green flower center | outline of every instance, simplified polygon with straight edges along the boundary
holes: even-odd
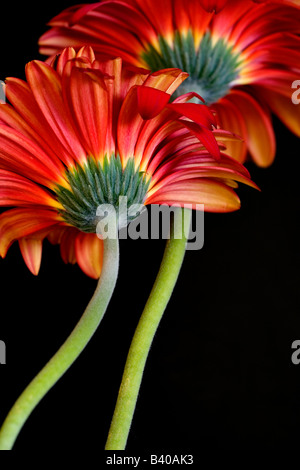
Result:
[[[234,52],[232,47],[227,44],[223,39],[220,39],[214,44],[210,32],[205,33],[197,50],[195,48],[192,30],[189,30],[185,36],[176,30],[173,47],[168,44],[162,36],[159,36],[160,53],[151,44],[141,57],[152,71],[167,68],[179,68],[188,73],[189,76],[178,89],[178,94],[182,94],[193,91],[196,92],[204,98],[207,104],[211,104],[227,94],[232,85],[232,83],[237,77],[239,73],[239,67],[241,62],[239,54]]]
[[[63,208],[60,212],[66,222],[82,231],[87,233],[96,232],[97,225],[100,220],[99,216],[97,216],[98,208],[103,205],[111,205],[118,214],[120,200],[124,200],[125,196],[128,209],[134,204],[143,204],[146,196],[150,181],[146,174],[135,168],[135,163],[133,158],[129,159],[124,169],[119,156],[112,155],[110,158],[105,157],[103,165],[90,156],[84,166],[77,165],[74,169],[65,171],[70,186],[70,190],[58,185],[55,191],[58,201],[62,204]],[[130,215],[130,210],[127,214],[127,224],[136,217]],[[122,224],[125,222],[122,217]]]

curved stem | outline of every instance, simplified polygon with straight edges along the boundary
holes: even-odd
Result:
[[[107,450],[124,450],[125,448],[137,400],[147,357],[156,331],[172,293],[178,277],[185,253],[187,240],[183,230],[182,215],[185,214],[184,218],[185,226],[189,228],[191,217],[191,211],[178,208],[174,215],[173,225],[174,229],[170,239],[168,240],[162,262],[152,290],[141,317],[133,338],[128,355],[124,371],[116,405],[109,432],[105,448]]]
[[[81,318],[73,331],[61,347],[45,366],[27,387],[15,403],[6,418],[0,431],[0,450],[10,450],[14,443],[23,425],[32,411],[49,390],[66,371],[80,354],[87,344],[96,330],[106,310],[116,283],[119,263],[119,247],[117,239],[110,239],[108,238],[104,240],[104,251],[102,272],[94,294]]]

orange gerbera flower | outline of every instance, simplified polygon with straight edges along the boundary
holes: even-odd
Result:
[[[96,61],[91,47],[84,47],[77,53],[69,47],[50,65],[40,61],[31,61],[26,68],[26,82],[15,78],[6,79],[6,95],[11,104],[1,104],[0,112],[0,205],[14,207],[0,215],[0,253],[3,257],[12,243],[18,239],[25,263],[35,275],[39,270],[43,240],[46,236],[52,243],[60,243],[62,257],[65,262],[77,262],[85,273],[95,278],[99,277],[102,260],[101,240],[96,236],[97,208],[102,203],[118,204],[119,195],[127,196],[129,205],[133,203],[155,204],[164,203],[181,205],[185,203],[205,203],[206,210],[224,212],[239,209],[239,199],[231,188],[233,179],[253,186],[246,168],[220,152],[216,139],[228,138],[226,131],[212,130],[216,124],[214,117],[206,106],[187,102],[194,94],[183,96],[168,104],[170,96],[188,75],[177,69],[167,69],[154,74],[146,70],[131,71],[123,68],[121,58],[101,63]]]
[[[266,2],[246,0],[161,0],[112,0],[85,5],[74,6],[64,11],[50,22],[51,29],[40,38],[41,53],[51,55],[67,45],[79,46],[85,44],[92,45],[97,56],[120,56],[128,63],[155,71],[167,67],[177,67],[189,73],[189,77],[180,88],[180,92],[194,91],[200,94],[217,112],[220,126],[242,136],[243,142],[228,143],[229,154],[242,163],[249,154],[259,166],[267,166],[272,163],[275,153],[275,141],[270,112],[275,113],[294,133],[300,136],[300,107],[292,104],[291,97],[291,83],[300,77],[300,42],[299,33],[300,17],[299,0],[270,1]]]

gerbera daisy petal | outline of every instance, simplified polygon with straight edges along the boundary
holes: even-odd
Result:
[[[67,82],[64,85],[65,95],[72,118],[77,129],[86,153],[92,155],[97,158],[104,158],[108,121],[108,96],[106,87],[102,80],[94,76],[84,69],[73,67],[71,72],[70,77],[66,77]],[[101,106],[96,107],[95,102],[101,103]]]
[[[85,154],[83,147],[81,146],[69,121],[63,102],[61,83],[56,72],[47,64],[39,61],[31,61],[26,68],[26,76],[37,103],[49,125],[58,137],[60,141],[73,157],[75,161],[81,162]]]
[[[246,125],[244,120],[243,115],[238,106],[231,102],[230,99],[224,98],[214,105],[214,109],[216,110],[219,123],[219,126],[225,129],[230,129],[232,133],[233,133],[240,137],[240,139],[231,139],[231,141],[226,140],[226,150],[232,157],[238,161],[243,162],[245,161],[247,153],[247,143],[248,137]]]
[[[180,155],[165,163],[156,171],[151,183],[149,190],[149,197],[163,186],[166,186],[170,183],[176,181],[180,181],[192,178],[215,178],[220,181],[222,178],[227,185],[230,180],[247,184],[257,189],[259,189],[255,183],[251,181],[250,176],[243,166],[238,164],[238,162],[233,162],[231,158],[222,153],[222,162],[217,162],[211,158],[209,154],[193,152],[187,155]]]
[[[57,168],[52,161],[47,155],[33,140],[28,138],[23,133],[3,124],[0,127],[0,165],[4,168],[11,169],[22,175],[34,180],[46,186],[50,187],[57,183],[61,183],[62,179],[62,175],[59,175]]]
[[[271,117],[269,112],[261,107],[257,101],[248,94],[239,90],[235,90],[227,97],[239,110],[241,114],[247,116],[247,120],[245,122],[247,130],[247,135],[248,147],[252,157],[257,165],[263,167],[269,166],[274,159],[275,155],[276,146],[274,133],[271,121]]]
[[[236,193],[229,187],[225,184],[218,181],[214,181],[209,179],[202,178],[200,179],[190,179],[172,183],[157,192],[146,201],[150,204],[166,204],[183,206],[183,204],[204,204],[204,210],[211,212],[231,212],[240,209],[240,201]]]
[[[71,26],[76,23],[90,11],[91,11],[99,4],[97,3],[91,3],[93,4],[88,4],[83,6],[79,9],[75,9],[75,11],[71,18],[72,19],[68,19],[68,24]],[[74,8],[71,7],[72,8],[71,12]]]
[[[4,257],[9,247],[14,241],[31,235],[42,230],[50,228],[61,222],[59,215],[54,211],[43,209],[36,209],[18,208],[7,211],[0,215],[0,256]]]
[[[134,155],[134,153],[136,142],[136,136],[139,132],[143,124],[143,119],[140,114],[137,114],[136,111],[138,108],[137,92],[136,87],[132,87],[129,91],[124,101],[120,111],[118,122],[117,135],[118,147],[121,159],[124,165],[130,156]]]
[[[197,124],[197,123],[184,120],[181,120],[184,126],[188,128],[192,133],[196,135],[210,153],[218,160],[220,157],[220,150],[217,141],[216,141],[212,131],[202,126]]]
[[[164,92],[160,90],[154,88],[143,86],[137,86],[137,101],[138,109],[143,119],[147,120],[151,119],[159,114],[164,108],[168,102],[170,98],[170,94]]]
[[[207,107],[203,107],[203,110],[200,114],[199,110],[199,106],[195,103],[180,103],[172,103],[167,106],[177,113],[178,113],[186,117],[199,124],[208,128],[211,128],[211,126],[217,126],[216,120],[214,116],[211,111]]]
[[[144,83],[145,86],[152,87],[170,94],[171,96],[174,92],[188,76],[188,74],[179,69],[175,68],[170,68],[168,69],[163,69],[153,73],[149,75],[146,79]]]
[[[60,250],[61,256],[65,264],[66,263],[75,264],[76,262],[75,245],[75,241],[78,235],[79,231],[73,228],[72,228],[67,230],[63,230],[63,231],[60,238],[59,237]]]
[[[135,2],[139,8],[149,20],[158,30],[158,31],[167,35],[167,37],[172,34],[173,30],[172,15],[173,10],[172,7],[172,0],[161,0],[160,5],[160,15],[157,15],[157,12],[155,6],[152,1],[146,0],[135,0]]]
[[[37,275],[39,272],[42,256],[42,239],[38,238],[20,238],[19,241],[20,250],[27,267],[33,273],[31,274]]]
[[[57,154],[59,154],[61,159],[66,165],[74,163],[74,160],[70,154],[62,144],[45,119],[37,104],[32,92],[28,84],[21,80],[10,77],[6,79],[6,94],[9,101],[13,106],[13,109],[20,115],[19,122],[21,117],[27,123],[26,134],[28,134],[28,127],[31,127],[31,136],[40,143],[40,140],[36,139],[36,135],[40,136],[42,140],[42,149],[45,147],[43,143],[51,141],[51,145],[55,148]],[[47,152],[48,155],[52,157],[53,151]],[[19,129],[19,123],[18,126],[12,125],[12,127]]]
[[[103,259],[103,242],[94,234],[89,234],[79,233],[75,241],[75,253],[78,264],[84,273],[91,277],[95,279],[99,278],[101,271]]]
[[[300,137],[300,110],[299,105],[295,105],[292,101],[290,96],[286,96],[270,91],[264,90],[263,94],[265,99],[268,103],[273,112],[279,117],[289,129],[299,137]]]
[[[67,63],[68,62],[76,57],[76,52],[74,48],[70,47],[66,48],[65,48],[59,56],[55,56],[52,61],[51,65],[57,72],[61,77]]]
[[[228,1],[229,0],[202,0],[202,2],[203,8],[210,12],[216,11],[217,12],[221,10],[225,6]]]
[[[55,199],[52,195],[28,179],[9,171],[0,169],[0,192],[1,196],[0,201],[0,206],[17,206],[43,205],[47,207],[61,208],[60,204]]]

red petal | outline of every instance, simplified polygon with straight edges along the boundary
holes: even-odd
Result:
[[[215,11],[218,12],[225,6],[228,1],[229,0],[202,0],[202,5],[205,10],[209,12]]]
[[[213,132],[204,127],[192,122],[184,120],[179,121],[186,127],[195,135],[196,135],[201,142],[204,146],[211,154],[216,160],[220,160],[220,150],[217,142],[214,136]]]
[[[58,57],[59,58],[56,57],[57,60],[55,64],[51,64],[51,65],[57,72],[61,77],[62,75],[65,67],[68,61],[73,59],[76,57],[76,53],[74,48],[70,47],[66,47]]]
[[[143,119],[147,120],[153,118],[159,114],[164,108],[168,102],[170,98],[170,94],[164,92],[160,90],[146,86],[137,86],[137,93],[138,109]]]
[[[202,104],[190,103],[171,103],[166,106],[176,112],[177,114],[182,115],[201,125],[211,129],[211,126],[217,126],[216,120],[210,109],[206,106]]]
[[[27,179],[12,172],[0,169],[0,206],[14,206],[43,205],[55,208],[57,207],[61,208],[61,205],[48,193],[38,185]]]
[[[165,37],[172,34],[174,29],[173,24],[172,4],[173,0],[160,0],[157,4],[154,2],[142,0],[135,0],[135,2],[139,7],[139,9],[143,11],[145,15],[157,29],[158,33]],[[159,12],[158,9],[158,4],[159,6]]]
[[[192,99],[192,98],[196,98],[203,102],[204,104],[205,102],[205,101],[200,95],[195,92],[189,92],[182,95],[181,95],[174,100],[173,103],[185,103]]]
[[[221,160],[217,163],[209,154],[193,152],[189,153],[173,158],[160,166],[151,180],[150,188],[148,192],[150,196],[156,191],[172,182],[195,178],[212,178],[218,180],[223,180],[227,185],[229,181],[236,182],[240,182],[251,186],[256,189],[259,189],[255,183],[250,179],[250,175],[246,168],[223,153]]]
[[[93,46],[95,52],[103,57],[103,54],[113,57],[121,57],[129,62],[140,66],[140,61],[135,58],[144,49],[140,40],[141,36],[146,43],[150,43],[155,34],[152,27],[145,17],[135,8],[123,2],[115,2],[106,1],[91,8],[90,5],[78,6],[67,10],[51,21],[51,24],[56,26],[42,36],[39,41],[41,53],[51,55],[67,46],[79,47],[84,44]],[[120,51],[120,44],[126,45]]]
[[[69,20],[69,26],[72,26],[81,20],[81,18],[85,16],[89,11],[91,11],[100,5],[100,3],[98,2],[96,3],[91,3],[80,7],[80,5],[76,5],[77,9],[72,15],[70,19]]]

